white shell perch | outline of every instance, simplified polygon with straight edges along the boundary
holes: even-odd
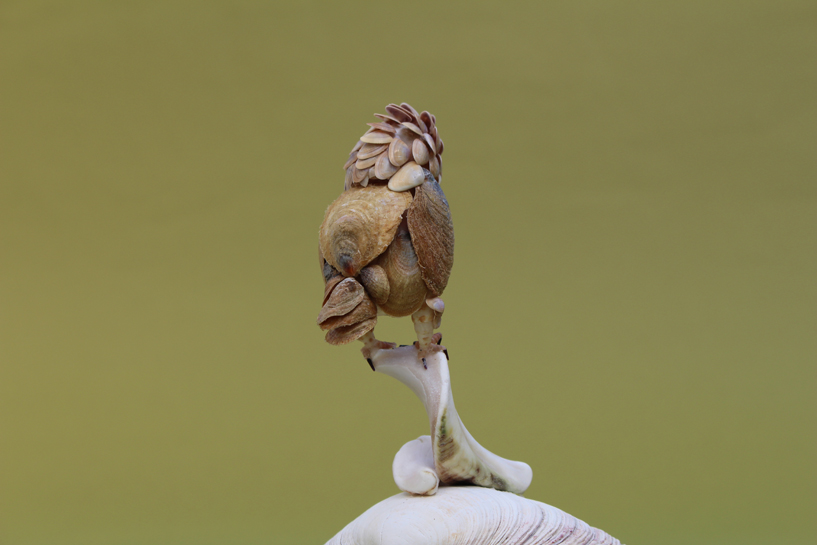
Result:
[[[532,469],[527,464],[502,458],[482,447],[469,433],[458,416],[454,405],[446,354],[439,352],[425,358],[425,369],[413,345],[399,348],[375,351],[371,357],[374,370],[396,378],[408,386],[420,399],[428,414],[431,430],[430,444],[421,438],[404,446],[395,458],[393,469],[396,484],[402,490],[416,494],[433,494],[437,483],[430,479],[428,474],[431,466],[441,484],[466,483],[522,494],[529,486],[532,479]],[[430,445],[433,467],[426,452]]]
[[[402,492],[375,505],[349,524],[329,541],[327,545],[554,545],[620,545],[619,540],[554,507],[505,492],[471,486],[440,488],[435,496],[415,496]]]

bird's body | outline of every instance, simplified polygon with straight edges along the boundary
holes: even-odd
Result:
[[[447,283],[453,263],[454,236],[448,203],[440,187],[442,142],[437,135],[434,117],[426,112],[419,114],[405,103],[386,107],[391,116],[379,116],[383,123],[374,123],[349,156],[344,192],[328,207],[320,231],[320,263],[326,285],[324,304],[317,321],[322,329],[329,330],[325,339],[332,344],[344,344],[358,339],[364,342],[364,354],[367,358],[373,349],[393,348],[394,344],[377,341],[372,333],[378,314],[399,317],[412,315],[421,356],[441,350],[439,335],[433,333],[444,307],[440,296]]]

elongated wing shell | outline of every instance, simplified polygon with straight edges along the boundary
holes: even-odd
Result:
[[[426,181],[415,189],[414,199],[408,209],[407,216],[408,227],[421,271],[423,279],[427,286],[431,296],[436,297],[441,295],[447,284],[453,264],[454,250],[454,232],[448,203],[440,186],[429,172],[426,176]]]

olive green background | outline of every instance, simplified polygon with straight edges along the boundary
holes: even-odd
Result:
[[[458,409],[471,433],[490,450],[533,466],[535,480],[525,496],[555,505],[631,544],[814,544],[817,478],[815,379],[815,202],[817,123],[817,6],[812,2],[296,2],[49,2],[4,0],[0,5],[0,539],[3,545],[281,544],[322,543],[371,505],[397,492],[391,476],[392,457],[403,443],[429,431],[421,405],[401,383],[369,371],[358,346],[329,347],[315,323],[323,288],[315,254],[322,213],[342,188],[346,154],[385,104],[404,101],[435,113],[446,146],[443,186],[451,205],[458,240],[443,325]],[[414,334],[409,320],[382,319],[376,331],[386,339],[408,344]]]

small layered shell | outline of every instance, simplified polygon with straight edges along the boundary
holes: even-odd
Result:
[[[364,289],[362,285],[353,278],[344,278],[339,274],[327,281],[325,301],[317,319],[318,324],[322,330],[328,330],[325,338],[328,343],[335,345],[341,345],[354,341],[373,329],[376,323],[377,309]]]
[[[391,104],[386,107],[387,115],[375,114],[381,121],[369,124],[370,128],[360,139],[351,152],[345,166],[345,190],[358,186],[366,187],[371,181],[389,181],[399,176],[409,163],[423,167],[430,171],[437,182],[441,182],[443,142],[439,137],[436,125],[436,117],[426,111],[419,113],[406,102],[399,105]],[[405,191],[416,186],[404,183],[397,184],[398,189],[389,184],[392,191]],[[403,172],[402,177],[409,179],[411,172]],[[416,182],[423,183],[422,178],[413,177]]]
[[[413,199],[409,192],[392,192],[385,186],[373,186],[368,188],[354,187],[344,192],[328,207],[319,233],[321,253],[329,264],[347,277],[355,277],[363,267],[384,252],[393,239],[403,214]]]

